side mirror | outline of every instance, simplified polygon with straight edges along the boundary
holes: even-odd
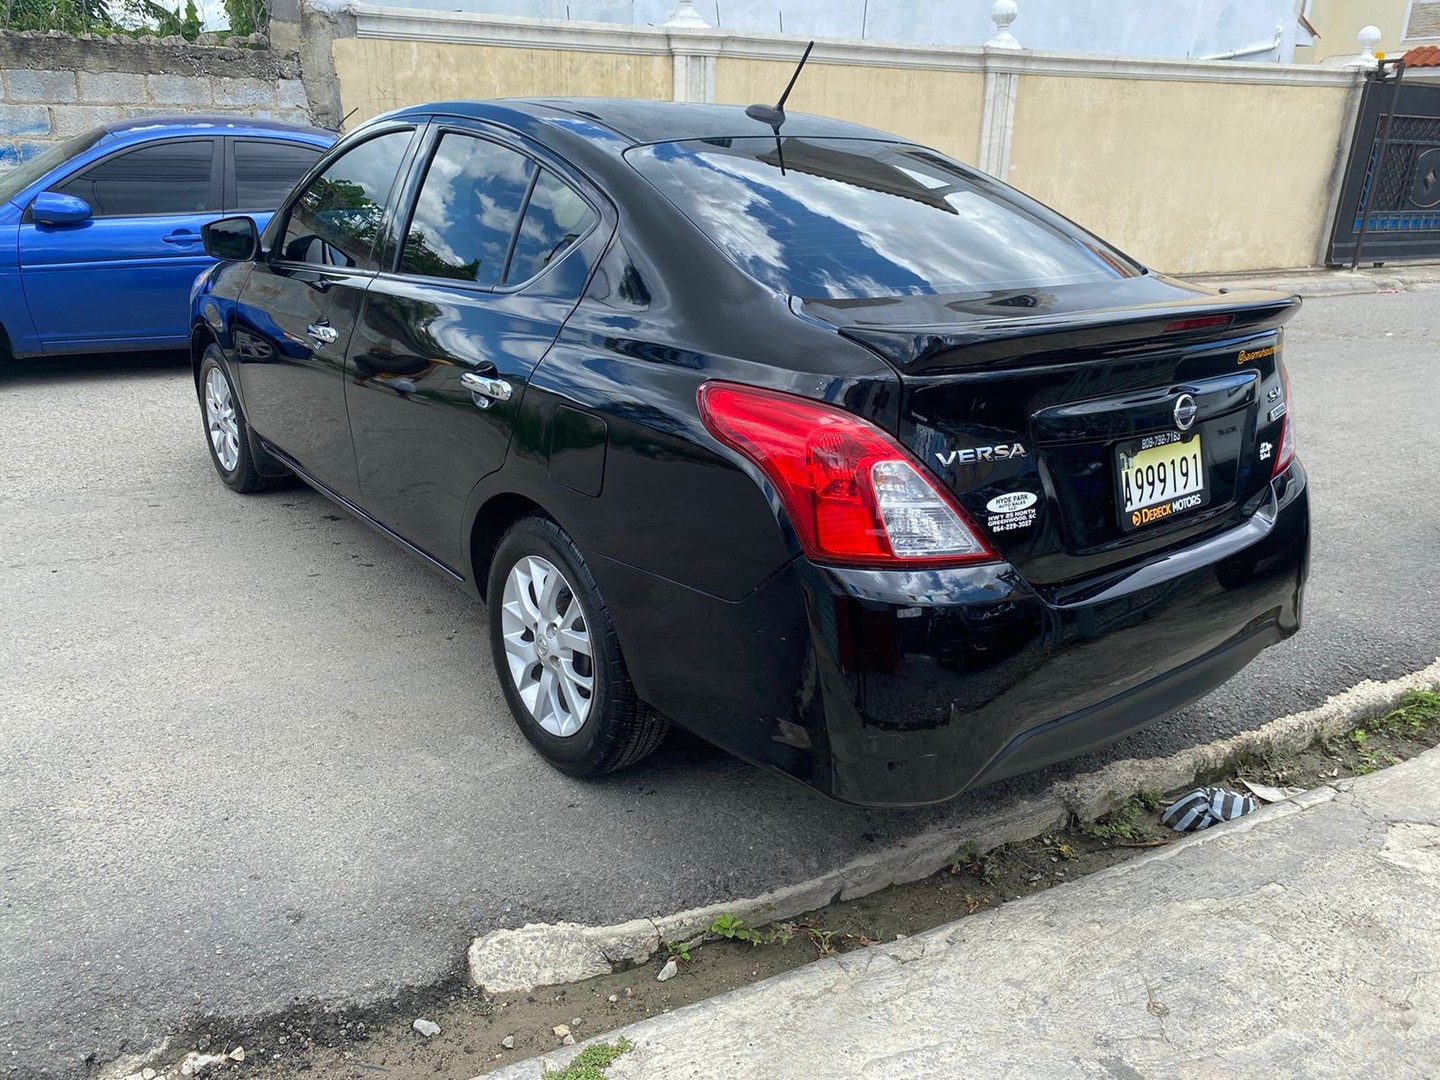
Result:
[[[260,255],[259,234],[255,221],[247,216],[237,216],[217,220],[203,225],[201,231],[204,249],[211,257],[226,261],[248,261],[256,259]]]
[[[83,223],[92,217],[92,208],[84,199],[73,196],[51,191],[39,193],[31,204],[31,217],[35,222],[50,225],[71,225]]]

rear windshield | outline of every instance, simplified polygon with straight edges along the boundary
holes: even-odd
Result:
[[[1030,201],[932,151],[908,145],[864,140],[745,137],[660,144],[631,149],[626,159],[749,275],[777,290],[806,298],[849,298],[937,293],[974,293],[1059,286],[1133,276],[1143,271],[1122,256]]]

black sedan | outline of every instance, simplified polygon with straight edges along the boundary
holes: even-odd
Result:
[[[846,122],[722,106],[570,99],[431,104],[376,117],[345,138],[311,170],[262,234],[243,216],[209,226],[207,249],[228,261],[201,277],[193,299],[192,356],[208,444],[224,483],[251,493],[296,474],[485,602],[494,661],[518,725],[541,754],[566,773],[591,777],[630,765],[655,749],[671,721],[747,759],[793,776],[842,801],[889,806],[925,803],[1095,747],[1187,705],[1298,628],[1310,541],[1305,474],[1295,456],[1280,330],[1299,300],[1267,292],[1225,293],[1160,276],[1004,184],[923,146]]]

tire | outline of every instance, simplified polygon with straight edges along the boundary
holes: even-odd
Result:
[[[492,654],[505,696],[521,732],[552,766],[574,777],[594,777],[625,768],[647,757],[661,742],[670,725],[638,699],[623,661],[612,621],[582,555],[566,533],[549,518],[537,515],[522,518],[500,540],[489,573],[487,613]]]
[[[210,344],[202,355],[197,386],[202,421],[212,462],[222,481],[233,490],[240,493],[252,493],[268,490],[283,482],[287,478],[266,476],[257,471],[251,448],[250,432],[218,346]]]

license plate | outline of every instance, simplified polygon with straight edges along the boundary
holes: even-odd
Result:
[[[1125,531],[1132,531],[1205,505],[1209,500],[1201,436],[1198,432],[1187,436],[1172,432],[1122,444],[1116,451],[1117,500],[1120,524]]]

